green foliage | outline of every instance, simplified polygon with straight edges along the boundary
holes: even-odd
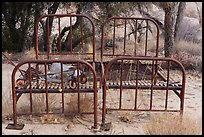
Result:
[[[34,24],[36,20],[43,12],[46,7],[50,5],[50,3],[46,3],[38,2],[39,3],[33,2],[2,2],[2,49],[3,51],[16,52],[20,52],[31,46],[32,42],[32,38],[34,34]]]

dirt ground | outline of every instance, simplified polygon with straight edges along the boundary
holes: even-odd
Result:
[[[3,63],[2,66],[2,135],[146,135],[148,134],[146,130],[145,125],[149,123],[153,116],[154,116],[158,113],[152,112],[117,112],[119,111],[110,112],[106,115],[106,119],[107,123],[111,122],[111,126],[110,130],[106,131],[100,129],[101,120],[102,114],[102,92],[103,91],[99,90],[98,95],[98,129],[92,129],[93,123],[93,115],[80,116],[70,117],[64,117],[52,115],[50,116],[35,117],[27,116],[18,117],[17,121],[26,124],[22,130],[16,130],[6,129],[6,126],[10,123],[14,123],[11,119],[12,115],[11,94],[11,74],[14,67],[9,64]],[[186,72],[186,85],[184,105],[184,115],[187,115],[196,120],[202,121],[202,79],[202,73],[197,74]],[[198,18],[196,7],[191,3],[187,4],[186,16]],[[23,60],[26,59],[35,59],[35,55],[32,51],[23,56],[15,56],[17,57],[12,59],[17,60],[20,58]],[[29,99],[27,98],[21,98],[19,101],[18,108],[24,111],[25,107],[21,105],[24,104],[28,105],[29,107],[29,103],[26,103],[24,99]],[[171,107],[178,106],[178,102],[174,96],[171,101]],[[158,104],[161,100],[159,96],[155,96]],[[112,102],[112,98],[108,98],[107,102]],[[202,3],[199,2],[198,5],[202,7]],[[130,93],[126,96],[131,98]],[[121,119],[121,117],[128,119]],[[162,14],[160,17],[164,17]],[[34,55],[31,58],[30,55]],[[194,125],[188,125],[191,126],[196,126]],[[202,122],[200,126],[202,127]],[[126,104],[127,106],[130,104]]]
[[[70,118],[63,118],[54,116],[54,122],[47,123],[39,120],[39,118],[19,117],[18,120],[24,123],[25,127],[21,130],[10,130],[5,128],[8,124],[13,122],[11,121],[13,120],[5,119],[5,115],[3,115],[2,120],[2,135],[143,135],[147,134],[144,127],[145,124],[148,123],[152,116],[155,115],[155,112],[119,112],[115,111],[107,114],[106,121],[111,123],[112,125],[109,131],[100,130],[101,119],[102,97],[102,93],[99,89],[98,98],[98,122],[99,128],[96,130],[94,130],[90,127],[93,126],[93,115],[88,115],[83,117],[77,116]],[[202,120],[202,75],[200,74],[194,75],[196,74],[191,74],[187,72],[187,78],[185,96],[184,110],[184,114],[190,115],[196,119]],[[8,99],[10,94],[11,88],[11,74],[13,66],[6,64],[2,64],[2,92],[3,102],[6,97]],[[121,120],[121,116],[131,116],[131,122]],[[7,110],[12,110],[11,106]],[[177,104],[176,100],[174,106],[178,105]],[[4,114],[7,112],[2,112]],[[5,105],[4,103],[1,105]]]

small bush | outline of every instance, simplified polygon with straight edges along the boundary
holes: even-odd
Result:
[[[175,45],[173,51],[173,53],[171,57],[176,59],[181,62],[185,69],[187,70],[191,70],[202,71],[202,46],[199,44],[194,43],[192,42],[178,41]]]
[[[165,114],[153,116],[151,120],[145,126],[145,127],[147,134],[154,135],[201,135],[202,129],[202,120],[196,120],[189,116],[185,116],[175,115],[165,113]]]
[[[90,112],[92,111],[93,113],[93,109],[94,103],[93,105],[93,100],[92,96],[91,96],[84,94],[82,95],[80,95],[80,101],[79,99],[80,105],[80,112]],[[78,113],[78,95],[76,94],[72,94],[71,97],[70,101],[67,103],[68,107],[68,112],[74,113]]]
[[[193,56],[202,56],[202,45],[200,44],[196,44],[198,43],[184,41],[180,40],[181,41],[176,42],[173,50],[174,53],[181,51],[191,54]]]
[[[195,70],[197,69],[199,65],[198,63],[200,63],[200,58],[196,56],[194,56],[186,52],[180,51],[181,52],[176,52],[176,53],[172,55],[172,59],[173,58],[181,62],[181,63],[184,67],[186,70]]]

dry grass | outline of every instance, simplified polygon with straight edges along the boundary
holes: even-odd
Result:
[[[33,108],[35,112],[45,112],[46,108],[45,110],[46,106],[46,95],[44,94],[33,94],[32,98],[33,102]],[[48,94],[48,103],[49,111],[51,111],[51,112],[55,110],[53,109],[57,106],[56,105],[59,101],[58,102],[59,98],[57,95],[58,94]],[[30,99],[29,95],[28,97],[27,95],[28,99]]]
[[[63,118],[56,115],[50,114],[47,115],[44,115],[40,117],[40,121],[42,124],[49,123],[59,124],[60,123],[64,123],[64,120],[62,119]]]
[[[93,97],[89,95],[85,94],[81,94],[80,97],[80,112],[89,112],[93,111]],[[46,95],[44,94],[38,95],[40,94],[33,94],[32,98],[33,100],[33,109],[36,111],[41,112],[45,111],[46,99]],[[71,100],[67,101],[67,105],[68,109],[66,107],[65,110],[66,111],[73,113],[77,113],[78,111],[78,95],[76,94],[69,94]],[[48,105],[50,109],[49,109],[51,112],[54,111],[55,107],[58,106],[60,101],[61,101],[61,97],[58,96],[58,94],[49,94],[48,97]],[[27,98],[30,99],[30,97],[28,94]],[[66,101],[66,98],[65,99]]]
[[[129,123],[133,122],[134,117],[135,113],[134,114],[130,112],[127,112],[123,113],[121,116],[120,114],[120,119],[122,122]]]
[[[34,60],[36,57],[35,49],[33,48],[31,48],[31,49],[23,51],[23,52],[8,53],[6,52],[4,53],[7,57],[13,61],[18,61],[19,62],[27,60]]]
[[[12,118],[12,99],[7,96],[9,95],[5,95],[3,96],[2,97],[2,114],[4,118],[8,120]]]
[[[201,72],[202,72],[202,45],[191,42],[179,41],[175,44],[173,51],[172,58],[174,58],[181,62],[185,68],[185,69],[194,70]]]
[[[200,44],[196,44],[198,43],[183,41],[181,40],[176,43],[175,44],[173,51],[174,53],[180,51],[186,52],[192,55],[193,56],[202,56],[202,45]]]
[[[153,52],[155,56],[156,48],[156,38],[153,39],[149,39],[148,41],[148,45],[147,49],[149,52]],[[163,56],[164,44],[164,40],[161,36],[159,39],[159,44],[158,49],[159,55]]]
[[[93,97],[87,94],[81,94],[80,97],[79,101],[80,103],[80,112],[93,112],[93,105],[94,107],[93,101]],[[70,101],[67,103],[68,107],[68,111],[74,113],[78,113],[78,94],[72,94],[71,97]]]
[[[189,116],[183,116],[182,120],[180,115],[174,115],[170,113],[165,113],[163,114],[153,116],[151,120],[145,126],[145,127],[147,134],[152,135],[201,135],[202,131],[202,120],[198,119],[199,120],[196,120]]]
[[[12,105],[13,107],[12,102],[13,104],[12,99],[11,83],[11,82],[9,78],[11,77],[11,72],[8,72],[2,71],[2,86],[3,84],[2,89],[2,118],[4,118],[8,120],[12,118],[13,111],[12,110]],[[9,67],[5,67],[6,70],[10,70],[10,68]],[[7,85],[7,87],[6,87],[3,85]],[[8,66],[8,64],[5,65]],[[7,77],[8,79],[8,80],[6,79]],[[3,70],[3,65],[2,68]],[[3,78],[6,77],[5,79]],[[7,63],[7,60],[6,61]]]

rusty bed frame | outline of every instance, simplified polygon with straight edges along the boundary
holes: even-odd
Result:
[[[138,111],[175,112],[180,112],[180,114],[183,114],[184,104],[185,82],[186,81],[185,74],[185,70],[182,64],[176,60],[172,58],[159,57],[159,34],[160,36],[159,28],[156,22],[148,18],[121,17],[113,17],[106,20],[102,28],[101,51],[102,72],[101,72],[103,92],[103,100],[102,121],[102,125],[105,125],[106,114],[108,110],[114,111]],[[137,41],[137,33],[134,33],[134,38],[133,43],[132,52],[127,52],[129,46],[127,39],[127,28],[128,22],[132,22],[136,30],[141,29],[138,27],[143,27],[137,22],[145,22],[144,29],[145,27],[143,49],[139,51],[138,47],[140,46]],[[166,91],[164,106],[161,108],[153,108],[153,93],[159,91],[159,90]],[[123,97],[123,91],[133,89],[134,95],[134,105],[130,108],[126,108],[122,107]],[[138,101],[138,93],[146,89],[150,91],[149,107],[145,108],[139,108]],[[107,109],[107,92],[112,92],[111,89],[115,90],[119,90],[119,95],[118,100],[118,106],[114,107],[109,105]],[[178,98],[180,103],[178,109],[172,109],[168,108],[168,93],[171,89],[174,92]],[[123,36],[123,40],[121,43],[121,49],[120,53],[116,52],[117,47],[116,43],[116,34],[119,33],[116,28],[118,22],[124,22],[122,28],[124,33]],[[108,52],[104,52],[106,48],[105,43],[106,37],[105,32],[111,30],[112,34],[112,39],[111,37],[112,46],[110,47]],[[155,33],[156,41],[148,44],[148,36],[150,33],[150,28],[149,24],[153,24],[155,28]],[[169,71],[176,67],[177,67],[180,73],[179,81],[175,80],[171,77],[172,71]],[[134,78],[130,78],[129,80],[125,79],[125,76],[127,76],[127,71],[131,69],[133,72]],[[150,45],[151,47],[154,43],[153,52],[154,53],[148,52]],[[113,74],[119,78],[116,80],[111,79]],[[109,29],[111,25],[112,29]],[[111,58],[109,60],[106,58]],[[143,75],[141,78],[141,73]]]
[[[30,114],[34,114],[33,109],[32,94],[38,93],[44,93],[46,96],[46,114],[50,114],[48,100],[48,95],[54,93],[62,94],[62,108],[60,113],[65,114],[65,100],[64,93],[76,93],[78,96],[78,114],[94,114],[94,124],[93,128],[98,128],[98,89],[102,88],[103,93],[102,122],[101,126],[105,124],[107,110],[145,111],[166,111],[183,113],[184,105],[185,81],[185,70],[181,63],[174,59],[161,57],[158,56],[159,44],[159,29],[157,24],[153,20],[146,18],[122,17],[112,17],[105,21],[102,27],[100,55],[100,61],[96,61],[95,26],[93,22],[88,16],[80,14],[51,14],[47,15],[43,15],[37,20],[35,28],[36,36],[36,60],[23,61],[16,65],[12,73],[12,85],[13,107],[13,123],[8,125],[6,128],[11,129],[16,129],[21,130],[24,126],[24,124],[18,124],[17,119],[17,103],[22,94],[26,93],[30,95]],[[50,31],[49,21],[56,19],[57,23],[58,33],[59,39],[58,37],[57,51],[52,51],[49,46],[46,47],[46,53],[39,50],[39,25],[43,19],[47,19],[47,30]],[[73,45],[73,34],[74,28],[72,22],[72,18],[81,18],[89,22],[91,30],[91,37],[89,45],[91,45],[91,50],[84,51],[84,49],[87,45],[85,41],[84,42],[83,24],[77,24],[80,26],[78,32],[80,38],[79,51],[75,52]],[[70,51],[64,52],[61,47],[62,43],[60,22],[63,17],[69,18],[69,45]],[[80,111],[80,95],[86,93],[93,93],[93,101],[94,107],[93,112],[84,113]],[[122,94],[124,89],[134,89],[135,93],[134,109],[121,108],[122,100]],[[152,109],[152,95],[157,89],[166,92],[165,106],[164,109]],[[141,109],[137,107],[138,93],[142,89],[150,90],[150,107],[147,109]],[[119,100],[119,108],[107,108],[107,92],[111,89],[119,90],[120,95]],[[75,66],[75,70],[77,70],[77,77],[75,80],[78,86],[72,90],[67,79],[64,75],[69,76],[63,69],[63,65],[71,66]],[[180,102],[180,106],[178,110],[169,110],[167,106],[168,94],[169,90],[172,90],[178,97]],[[49,81],[49,73],[50,67],[53,63],[57,63],[60,65],[59,78],[58,82]],[[153,50],[153,54],[148,52],[149,41],[148,37],[151,30],[150,24],[154,26],[156,39]],[[143,50],[139,52],[138,47],[138,39],[137,32],[143,28],[145,30],[144,35],[144,41]],[[181,73],[179,82],[172,79],[170,71],[173,65],[180,69]],[[23,69],[21,68],[27,68],[23,77],[23,87],[18,87],[16,86],[18,71]],[[129,69],[134,72],[134,77],[128,80],[123,78],[126,75],[124,70]],[[80,68],[87,74],[87,81],[84,83],[80,83]],[[127,49],[130,41],[126,40],[132,35],[133,37],[133,50],[130,50],[131,52]],[[118,26],[123,29],[123,36],[118,43],[117,35],[122,35],[117,32]],[[44,41],[44,45],[51,45],[51,35],[47,33],[46,37],[47,41]],[[140,73],[144,73],[144,69],[148,69],[147,79],[143,80],[139,75]],[[111,75],[119,76],[117,81],[111,80]],[[112,32],[112,37],[106,35],[106,31]],[[106,47],[106,40],[109,39],[109,47]],[[132,32],[128,34],[128,28],[132,28]],[[144,21],[146,26],[141,26]],[[44,80],[40,79],[43,75]],[[58,59],[55,59],[55,54]],[[37,74],[34,73],[36,69]]]

